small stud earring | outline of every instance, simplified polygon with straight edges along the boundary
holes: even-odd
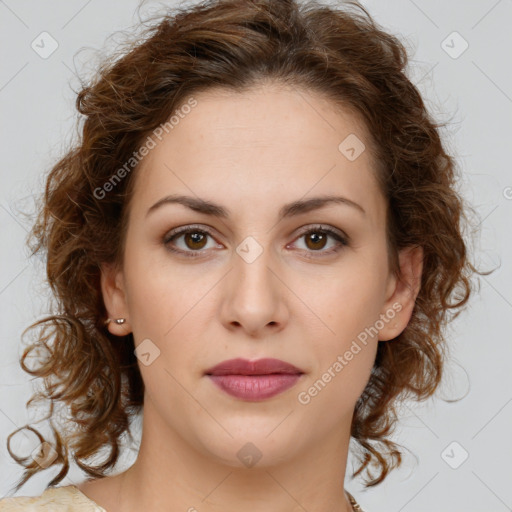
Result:
[[[124,318],[118,318],[120,319],[115,319],[113,320],[116,324],[120,325],[125,323],[126,321],[126,319]],[[112,321],[110,318],[105,321],[105,324],[107,324]]]

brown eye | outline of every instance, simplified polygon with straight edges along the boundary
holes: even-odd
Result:
[[[315,232],[311,232],[307,234],[306,233],[305,238],[307,247],[313,250],[318,250],[324,248],[326,244],[328,236],[324,233]]]
[[[302,240],[305,248],[301,248],[304,255],[309,258],[315,258],[332,255],[338,252],[344,247],[349,245],[349,239],[347,236],[327,227],[320,226],[316,226],[307,231],[303,231],[297,240]]]
[[[195,231],[193,232],[189,232],[184,234],[184,241],[187,247],[191,249],[203,249],[206,243],[207,235],[201,232]]]
[[[191,257],[197,257],[203,255],[207,252],[209,239],[214,242],[213,236],[206,230],[197,228],[193,226],[181,228],[172,231],[165,236],[162,241],[163,245],[170,251]]]

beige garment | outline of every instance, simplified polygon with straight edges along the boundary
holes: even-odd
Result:
[[[96,504],[85,495],[76,487],[72,485],[48,488],[39,496],[35,497],[19,497],[5,498],[0,501],[0,512],[11,512],[32,511],[37,512],[41,511],[54,512],[106,512],[105,509]]]
[[[35,497],[19,497],[5,498],[0,501],[0,512],[19,512],[24,511],[28,512],[32,511],[36,512],[40,511],[55,512],[108,512],[91,500],[76,487],[72,485],[50,488],[44,491],[42,495]],[[345,491],[353,508],[354,512],[364,512],[349,492]]]

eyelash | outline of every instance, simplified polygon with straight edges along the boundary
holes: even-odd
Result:
[[[185,234],[192,233],[199,233],[208,235],[213,238],[212,232],[200,226],[191,225],[184,227],[175,229],[168,233],[164,236],[163,243],[170,252],[181,254],[187,256],[185,257],[194,258],[201,257],[204,250],[189,250],[185,251],[171,247],[170,242]],[[296,240],[312,233],[320,233],[325,234],[335,239],[339,244],[338,246],[325,251],[320,250],[316,251],[311,250],[306,252],[313,253],[320,253],[321,256],[306,255],[307,258],[315,258],[333,254],[338,252],[344,247],[349,245],[348,237],[344,237],[337,232],[327,227],[317,225],[306,230],[300,233]]]

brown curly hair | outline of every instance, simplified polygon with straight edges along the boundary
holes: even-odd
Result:
[[[399,446],[388,439],[395,424],[398,399],[408,395],[420,401],[433,395],[440,382],[447,349],[443,333],[448,321],[458,315],[472,292],[471,274],[482,274],[469,262],[463,234],[466,207],[456,189],[456,167],[454,159],[445,152],[438,129],[444,125],[434,123],[416,87],[406,78],[407,52],[402,42],[379,27],[358,1],[344,2],[343,10],[310,1],[299,4],[294,0],[208,0],[186,8],[176,8],[143,29],[143,35],[103,62],[92,79],[82,85],[76,103],[81,125],[78,139],[49,173],[38,216],[27,241],[34,254],[43,249],[47,257],[47,279],[57,303],[52,315],[35,322],[22,333],[39,326],[37,340],[26,348],[19,362],[25,372],[43,379],[46,386],[26,403],[37,399],[51,402],[49,417],[55,416],[54,404],[62,404],[67,415],[59,426],[50,419],[56,457],[49,466],[63,465],[48,487],[58,484],[69,471],[69,454],[90,477],[102,478],[114,467],[120,454],[120,442],[125,431],[131,436],[129,420],[143,408],[144,386],[134,352],[133,334],[121,337],[110,335],[104,323],[106,313],[100,286],[100,264],[121,262],[129,207],[137,165],[106,194],[103,187],[128,162],[144,141],[192,94],[215,87],[241,92],[265,79],[321,93],[337,106],[361,116],[370,130],[377,179],[388,202],[387,234],[391,269],[398,275],[398,250],[408,246],[422,246],[424,253],[421,287],[407,328],[391,342],[380,342],[369,383],[355,406],[351,434],[357,444],[360,465],[353,478],[366,468],[366,487],[382,482],[390,470],[402,464]],[[10,438],[18,431],[27,428],[44,440],[40,433],[28,425],[8,435],[8,453],[26,469],[15,490],[43,468],[33,457],[19,458],[10,451]],[[37,367],[27,368],[24,360],[31,351],[44,349],[48,355]],[[94,465],[86,461],[104,448],[111,448],[102,463]],[[380,471],[374,478],[371,467]]]

